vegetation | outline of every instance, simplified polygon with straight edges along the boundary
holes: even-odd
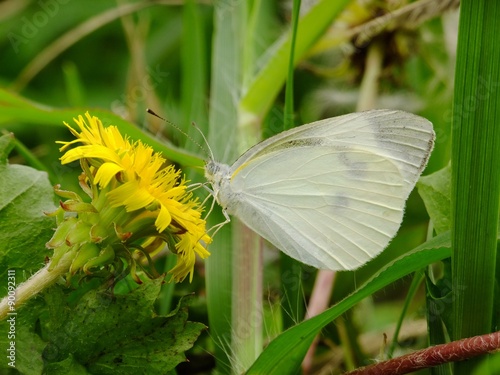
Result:
[[[494,374],[500,367],[500,355],[484,355],[498,348],[496,334],[465,344],[455,341],[494,332],[499,325],[496,258],[500,188],[500,126],[500,58],[498,45],[500,5],[486,0],[436,2],[424,0],[395,2],[322,0],[316,2],[247,0],[185,1],[168,0],[83,2],[57,0],[3,1],[0,28],[2,55],[0,101],[0,297],[5,297],[0,308],[0,345],[12,358],[0,362],[0,372],[12,374],[246,373],[250,374],[343,373],[374,363],[416,352],[425,360],[421,374]],[[218,160],[229,164],[252,145],[287,128],[338,115],[373,108],[397,108],[426,117],[433,123],[437,140],[428,167],[408,201],[403,225],[385,252],[358,270],[327,275],[279,254],[234,218],[213,236],[208,258],[189,265],[187,247],[177,246],[183,234],[175,218],[159,224],[158,215],[145,221],[140,237],[127,238],[126,226],[133,220],[125,204],[117,217],[129,219],[99,232],[103,239],[114,234],[112,247],[82,247],[89,239],[59,241],[55,228],[77,212],[89,229],[97,219],[88,212],[99,189],[119,186],[128,167],[108,175],[111,184],[103,188],[97,177],[82,184],[79,175],[101,167],[105,160],[61,163],[61,143],[76,139],[64,124],[77,128],[73,119],[89,113],[135,141],[150,146],[185,176],[186,194],[177,208],[197,220],[209,192],[195,184],[204,183],[203,166],[210,153]],[[42,269],[55,276],[15,296],[13,290]],[[216,205],[207,219],[207,229],[226,221]],[[204,221],[189,233],[203,232]],[[418,350],[441,344],[449,345],[422,352]],[[166,121],[145,112],[149,107]],[[444,363],[431,361],[443,352]],[[94,192],[88,197],[82,185]],[[306,311],[319,311],[313,318]],[[98,160],[86,154],[81,159]]]

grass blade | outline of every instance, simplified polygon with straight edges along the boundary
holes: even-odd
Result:
[[[498,123],[500,116],[500,97],[495,93],[500,83],[500,51],[498,47],[498,36],[500,32],[500,3],[486,0],[474,1],[468,0],[461,3],[455,83],[455,92],[453,112],[452,147],[452,282],[454,290],[461,291],[455,295],[453,306],[453,319],[452,336],[453,340],[490,332],[492,321],[497,240],[498,216],[500,192],[500,127]],[[455,364],[455,374],[470,374],[478,360]]]
[[[494,305],[494,292],[500,188],[500,125],[500,97],[496,92],[500,83],[500,51],[498,47],[498,36],[500,32],[500,3],[483,0],[476,1],[466,0],[461,3],[453,115],[452,145],[452,286],[456,292],[453,305],[452,334],[453,340],[491,332],[492,316]],[[479,360],[456,363],[454,374],[470,374]]]

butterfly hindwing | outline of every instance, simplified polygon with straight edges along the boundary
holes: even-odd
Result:
[[[353,269],[371,259],[385,247],[396,232],[401,222],[406,195],[403,179],[396,166],[386,158],[362,151],[334,150],[330,147],[304,147],[297,149],[288,149],[268,154],[252,160],[231,179],[232,202],[228,206],[228,212],[238,217],[248,226],[287,254],[305,263],[319,268],[336,269]],[[289,164],[291,159],[300,161],[293,165]]]

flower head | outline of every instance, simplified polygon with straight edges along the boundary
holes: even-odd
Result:
[[[48,246],[56,248],[61,245],[65,250],[72,249],[76,252],[72,273],[80,269],[88,273],[92,267],[111,265],[119,269],[125,260],[134,275],[138,250],[149,258],[149,254],[162,248],[166,243],[177,257],[177,264],[170,272],[174,281],[182,281],[189,274],[192,281],[196,255],[204,259],[210,255],[205,246],[212,241],[205,228],[206,222],[201,216],[202,208],[198,200],[194,198],[180,172],[171,165],[167,165],[165,159],[151,148],[140,141],[132,142],[121,134],[116,126],[104,127],[101,121],[87,112],[84,119],[82,115],[75,119],[78,130],[65,123],[76,139],[69,142],[57,142],[62,144],[61,151],[67,151],[61,158],[62,165],[79,159],[84,172],[79,183],[93,201],[87,204],[75,193],[58,190],[59,195],[71,198],[61,204],[62,210],[77,212],[78,218],[66,218],[64,225],[60,225]]]

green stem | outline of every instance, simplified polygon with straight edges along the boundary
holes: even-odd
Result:
[[[293,83],[294,75],[294,61],[296,40],[298,28],[298,24],[299,16],[300,12],[301,0],[293,0],[292,21],[292,27],[291,34],[292,32],[290,47],[290,54],[289,58],[288,75],[286,83],[285,108],[284,110],[285,114],[283,129],[286,130],[291,129],[294,125],[294,81]]]
[[[0,303],[0,321],[6,318],[8,313],[14,312],[23,304],[40,292],[54,284],[58,278],[68,272],[72,261],[74,258],[74,252],[68,252],[61,258],[56,266],[52,269],[50,269],[51,263],[48,263],[45,267],[41,269],[27,280],[18,286],[15,292],[14,306],[10,304],[13,299],[9,299],[9,296],[4,297]]]
[[[251,366],[262,351],[263,345],[262,312],[263,308],[262,303],[263,298],[262,273],[263,255],[261,249],[262,239],[238,220],[234,218],[232,223],[234,248],[239,248],[233,255],[233,296],[232,319],[232,348],[234,356],[233,373],[243,373]]]
[[[401,312],[397,322],[395,331],[387,353],[387,358],[392,358],[395,349],[398,344],[398,339],[401,328],[403,324],[404,319],[409,308],[410,304],[417,292],[424,279],[425,275],[423,269],[422,269],[415,272],[412,282],[409,289]]]

